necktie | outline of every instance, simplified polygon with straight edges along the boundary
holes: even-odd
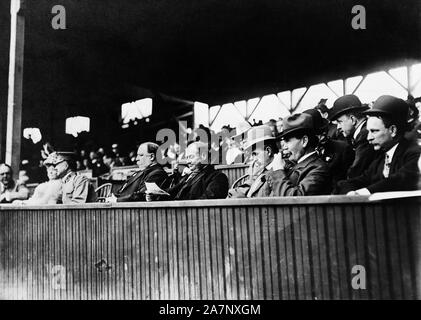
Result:
[[[390,167],[391,160],[388,154],[386,152],[385,156],[385,160],[383,172],[383,176],[386,178],[388,178],[389,177]]]

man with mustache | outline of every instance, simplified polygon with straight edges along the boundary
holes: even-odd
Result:
[[[271,192],[271,196],[301,196],[330,194],[331,188],[331,177],[327,165],[317,154],[316,149],[318,141],[312,118],[308,113],[292,115],[284,119],[283,126],[284,130],[281,132],[280,137],[283,141],[283,152],[289,155],[288,159],[293,165],[289,167],[286,166],[286,161],[282,158],[278,158],[273,165],[273,172],[269,173],[268,182]]]
[[[369,117],[367,121],[367,127],[368,133],[367,140],[373,148],[381,153],[360,176],[337,183],[341,193],[349,195],[367,195],[378,192],[416,190],[418,181],[419,172],[417,163],[420,156],[420,147],[415,143],[404,138],[405,131],[407,128],[407,121],[409,105],[403,100],[389,95],[385,95],[378,98],[375,102],[371,110],[365,112]]]

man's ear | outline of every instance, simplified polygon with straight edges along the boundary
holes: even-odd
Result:
[[[266,153],[267,151],[268,156],[272,156],[273,154],[273,152],[272,147],[268,146],[267,146],[265,148]]]
[[[397,126],[395,125],[391,125],[388,129],[390,132],[392,137],[395,138],[397,135]]]
[[[307,147],[309,139],[307,135],[304,135],[302,138],[302,144],[304,148]]]
[[[157,160],[156,159],[156,155],[153,153],[150,154],[151,161]]]

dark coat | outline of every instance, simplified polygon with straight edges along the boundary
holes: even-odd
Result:
[[[273,172],[270,178],[272,186],[272,191],[271,196],[302,196],[317,195],[330,194],[331,190],[331,178],[326,164],[323,160],[322,161],[316,153],[301,162],[296,164],[289,170],[278,170]]]
[[[213,165],[207,165],[196,175],[187,181],[187,180],[190,175],[185,176],[173,187],[168,190],[173,200],[183,200],[206,199],[222,199],[227,197],[228,191],[228,177],[223,173],[214,169]]]
[[[366,188],[372,193],[379,192],[415,190],[417,190],[417,186],[419,170],[418,167],[418,161],[420,154],[420,147],[415,143],[405,139],[401,139],[392,159],[388,178],[384,178],[383,173],[385,157],[384,153],[379,154],[377,158],[373,161],[366,171],[361,175],[355,178],[339,182],[338,185],[340,193],[345,194],[350,191]]]
[[[155,164],[143,170],[138,172],[131,176],[123,186],[116,192],[117,202],[140,201],[145,201],[145,193],[146,189],[145,182],[153,182],[162,188],[167,178],[167,174],[164,170],[161,165]]]
[[[335,187],[338,181],[343,180],[347,178],[347,173],[354,160],[355,153],[351,146],[345,141],[329,139],[323,143],[318,149],[318,153],[321,159],[326,162],[330,175],[332,179],[332,186]]]
[[[366,128],[366,121],[362,126],[361,130],[354,141],[351,142],[352,146],[355,151],[355,157],[353,162],[351,166],[349,167],[347,175],[348,178],[352,178],[360,176],[369,166],[378,155],[379,153],[374,150],[373,146],[370,145],[367,139],[368,132]]]

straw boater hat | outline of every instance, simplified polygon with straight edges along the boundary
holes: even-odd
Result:
[[[330,110],[329,115],[329,120],[332,121],[336,120],[338,118],[342,115],[348,112],[355,111],[361,112],[367,110],[368,106],[367,105],[363,105],[358,97],[354,95],[350,94],[351,95],[345,95],[339,98],[334,102],[333,106]]]
[[[311,133],[315,134],[315,130],[314,128],[312,116],[306,113],[295,114],[287,117],[283,120],[283,131],[280,133],[279,138],[284,138],[291,135],[293,133],[302,132]]]
[[[259,126],[253,127],[247,131],[247,135],[245,144],[244,145],[244,149],[247,149],[256,144],[267,140],[273,140],[276,138],[272,136],[272,130],[269,126],[265,125],[261,125]]]

